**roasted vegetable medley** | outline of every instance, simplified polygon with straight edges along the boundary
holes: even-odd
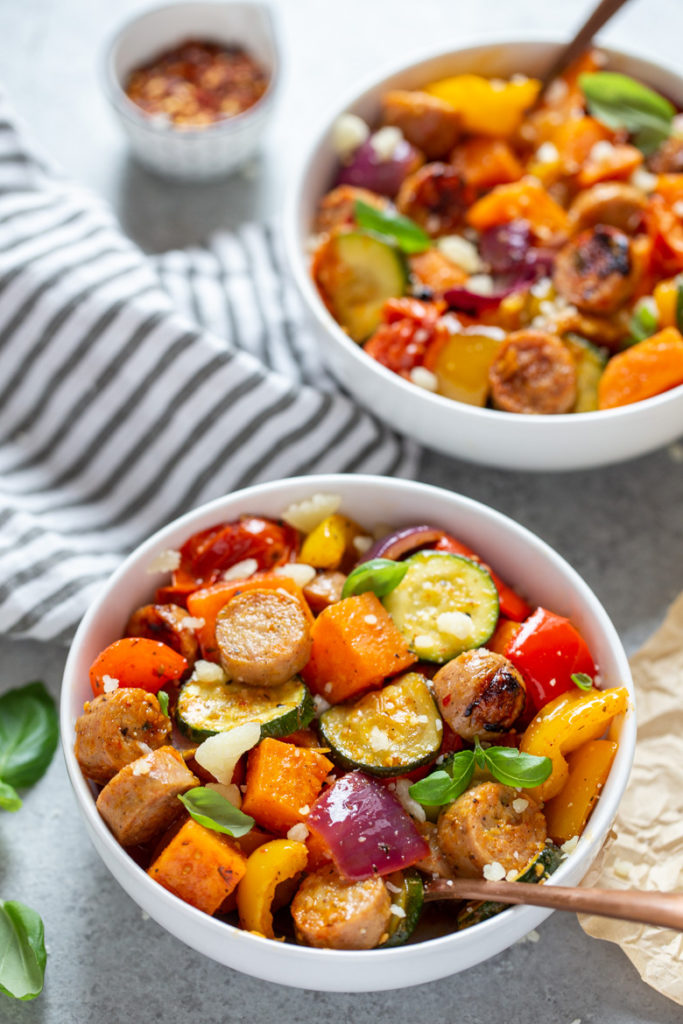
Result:
[[[99,789],[96,806],[112,833],[157,883],[194,907],[264,936],[323,948],[368,949],[400,944],[409,939],[420,919],[426,883],[458,876],[543,882],[577,843],[602,789],[617,748],[615,719],[628,708],[625,688],[600,690],[598,668],[580,632],[566,617],[528,602],[458,538],[430,524],[370,531],[341,513],[339,496],[319,494],[284,509],[279,521],[251,515],[196,533],[177,551],[162,552],[149,570],[172,572],[151,603],[132,611],[123,635],[99,654],[89,670],[94,695],[75,724],[75,753],[84,775]],[[468,904],[449,926],[464,929],[504,909],[499,903]]]
[[[683,119],[668,100],[633,78],[601,69],[601,54],[588,52],[541,95],[541,81],[515,75],[508,82],[465,73],[425,84],[423,90],[390,90],[382,96],[380,125],[373,128],[355,114],[344,114],[333,127],[332,142],[340,161],[334,187],[320,200],[312,240],[312,274],[324,303],[342,328],[372,358],[415,385],[458,401],[512,413],[559,414],[611,409],[646,399],[683,384]]]

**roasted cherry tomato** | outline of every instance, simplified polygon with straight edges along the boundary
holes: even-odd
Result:
[[[446,329],[438,323],[442,308],[441,304],[423,302],[416,299],[405,298],[388,300],[384,305],[383,314],[384,323],[378,327],[364,347],[365,352],[386,367],[408,379],[413,368],[424,365],[427,353],[433,354],[434,349],[443,345],[448,337]]]
[[[180,593],[207,586],[220,580],[224,572],[232,566],[246,559],[255,559],[258,570],[267,570],[295,559],[298,549],[298,536],[296,531],[286,524],[263,518],[251,516],[244,516],[239,519],[193,535],[181,548],[181,564],[173,574],[173,585]]]
[[[584,640],[568,619],[538,607],[535,612],[525,621],[506,647],[504,654],[521,672],[527,684],[528,695],[538,710],[562,693],[575,689],[571,675],[582,673],[594,678],[596,671],[595,663]]]

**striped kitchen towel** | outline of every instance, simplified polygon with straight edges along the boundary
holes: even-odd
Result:
[[[146,258],[121,232],[104,202],[61,176],[27,144],[5,102],[0,100],[0,633],[66,642],[98,588],[129,550],[157,528],[200,503],[249,484],[295,474],[332,471],[414,475],[418,449],[393,434],[336,387],[321,364],[313,336],[306,330],[298,297],[285,275],[277,228],[255,224],[211,240],[207,247]]]

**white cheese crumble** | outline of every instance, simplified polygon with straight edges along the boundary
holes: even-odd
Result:
[[[429,635],[421,634],[416,636],[415,637],[413,643],[414,647],[423,650],[431,648],[432,644],[432,639]]]
[[[317,715],[321,714],[325,711],[331,706],[329,702],[324,699],[321,695],[315,694],[312,699],[314,704]]]
[[[417,822],[425,822],[426,818],[426,813],[423,807],[411,797],[409,791],[412,784],[409,779],[397,779],[395,786],[395,792],[398,799],[405,811],[413,817]]]
[[[459,235],[447,235],[439,238],[436,243],[437,248],[448,260],[460,268],[469,275],[477,273],[483,269],[483,264],[476,246],[470,241]]]
[[[200,744],[195,753],[195,760],[220,783],[227,785],[231,782],[235,766],[240,757],[258,743],[260,738],[260,725],[256,722],[249,722],[236,726],[226,732],[221,732],[209,737]]]
[[[369,136],[370,130],[366,122],[356,114],[344,113],[338,117],[332,127],[332,147],[339,158],[344,161],[348,160],[353,154],[366,140]]]
[[[352,545],[355,550],[358,554],[365,554],[370,548],[374,542],[373,537],[366,535],[359,535],[353,538]]]
[[[450,611],[439,614],[436,621],[436,624],[439,631],[449,636],[453,636],[459,639],[464,640],[470,637],[472,633],[472,619],[468,614],[458,611]]]
[[[310,497],[298,502],[291,503],[284,511],[281,517],[285,522],[304,533],[309,533],[325,519],[337,512],[342,502],[342,496],[322,493],[315,493]]]
[[[680,218],[683,217],[683,201],[679,200],[673,204],[672,209],[676,216]]]
[[[505,877],[507,882],[515,881],[518,876],[518,872],[515,868],[511,868],[507,873]]]
[[[310,807],[308,804],[304,804],[306,805],[302,805],[298,810],[299,811],[297,812],[303,816],[307,816],[310,812]]]
[[[171,549],[167,549],[158,553],[152,561],[147,566],[145,571],[149,574],[171,572],[175,570],[180,566],[181,556],[179,551]]]
[[[443,724],[441,720],[442,719],[437,719],[435,723],[435,728],[437,732],[441,732],[443,728]]]
[[[399,918],[405,918],[406,914],[405,910],[397,904],[391,903],[390,908],[391,914]]]
[[[517,814],[521,814],[527,809],[529,805],[529,801],[523,798],[518,798],[513,801],[512,804],[514,810]]]
[[[531,295],[540,299],[546,299],[551,292],[552,286],[552,280],[548,277],[543,277],[532,285],[529,290]]]
[[[469,277],[466,285],[467,289],[475,294],[485,296],[489,296],[493,295],[494,289],[494,282],[492,277],[487,274],[477,274]]]
[[[223,572],[223,581],[228,581],[247,578],[253,575],[258,570],[258,562],[252,558],[248,558],[236,563]]]
[[[297,823],[291,827],[287,833],[287,839],[294,841],[304,843],[309,835],[309,828],[303,823]]]
[[[562,844],[560,848],[563,853],[567,856],[571,854],[576,850],[579,840],[578,835],[572,837],[563,844]]]
[[[416,366],[411,369],[410,374],[410,379],[413,384],[423,389],[434,393],[438,387],[438,379],[436,375],[423,366]]]
[[[500,881],[504,879],[506,875],[506,872],[503,866],[498,862],[495,861],[490,863],[485,864],[483,868],[483,875],[486,880],[491,881]]]
[[[550,164],[559,161],[560,157],[558,149],[552,142],[546,141],[539,146],[535,153],[535,157],[538,162],[544,164]]]
[[[370,625],[375,625],[378,620],[376,615],[372,614],[367,614],[369,615],[364,616],[364,622]]]
[[[548,87],[545,93],[545,99],[548,104],[552,106],[558,104],[567,97],[569,89],[567,82],[560,78],[555,78]]]
[[[146,755],[143,757],[138,759],[132,763],[132,774],[136,776],[149,775],[151,770],[150,755]]]
[[[368,741],[372,749],[376,751],[380,751],[388,749],[390,742],[388,735],[376,726],[373,726],[368,737]]]
[[[215,663],[202,659],[198,659],[195,663],[192,675],[192,680],[205,683],[221,683],[227,681],[227,677],[221,666]]]
[[[657,186],[658,182],[657,176],[648,171],[642,167],[638,167],[632,174],[629,180],[631,185],[647,194],[654,192]]]
[[[274,568],[273,572],[277,575],[293,580],[298,586],[302,588],[308,585],[316,577],[316,570],[310,565],[303,563],[289,563]]]
[[[388,891],[395,894],[399,894],[402,891],[400,887],[385,879],[385,885]]]
[[[403,135],[400,129],[394,126],[385,126],[374,133],[370,138],[370,144],[375,154],[380,161],[387,162],[393,159],[397,148],[403,140]]]
[[[237,808],[241,808],[242,800],[242,795],[240,789],[236,784],[230,783],[226,784],[220,783],[214,783],[208,782],[205,787],[212,790],[217,793]]]
[[[105,674],[102,679],[103,685],[103,689],[104,693],[109,693],[113,692],[119,688],[119,681],[118,679],[107,674]]]
[[[205,626],[205,622],[204,618],[199,617],[185,616],[179,623],[179,628],[183,630],[197,630],[202,628]]]
[[[594,143],[588,155],[589,160],[600,162],[604,160],[608,160],[614,155],[614,146],[609,140],[601,140],[595,143]]]

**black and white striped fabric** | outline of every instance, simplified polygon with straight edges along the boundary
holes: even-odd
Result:
[[[16,636],[67,641],[95,592],[127,552],[155,529],[200,503],[248,484],[295,474],[332,471],[414,475],[417,451],[341,394],[321,365],[313,337],[305,329],[297,296],[284,274],[277,228],[253,225],[213,239],[207,247],[147,258],[123,236],[103,202],[62,177],[27,146],[5,103],[0,102],[0,632]]]

